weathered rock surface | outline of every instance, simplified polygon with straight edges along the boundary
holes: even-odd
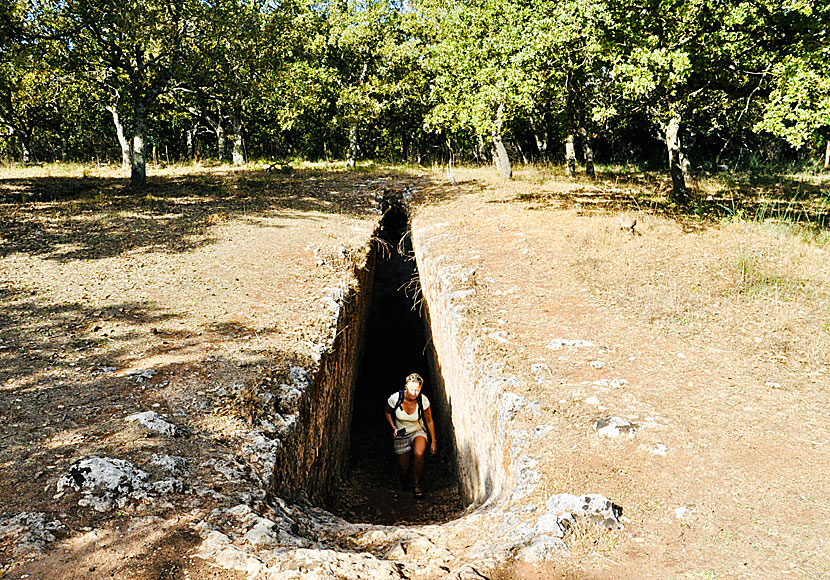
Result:
[[[11,538],[14,543],[14,552],[19,555],[42,551],[47,545],[56,540],[56,534],[65,530],[65,526],[58,520],[47,521],[47,516],[42,513],[25,512],[9,518],[0,518],[0,540]]]
[[[600,418],[593,422],[593,428],[599,436],[610,438],[616,438],[622,435],[626,435],[630,438],[634,437],[637,431],[637,425],[630,422],[620,417]]]
[[[171,478],[155,482],[148,482],[149,474],[126,460],[94,456],[75,462],[57,482],[57,493],[62,495],[68,488],[80,492],[82,497],[77,504],[91,507],[97,511],[105,512],[117,507],[122,508],[132,501],[152,501],[156,497],[184,491],[185,487],[181,481]]]
[[[128,422],[135,422],[141,425],[151,432],[160,435],[171,437],[179,435],[180,431],[176,426],[166,420],[160,415],[153,411],[148,411],[131,415],[124,419]]]

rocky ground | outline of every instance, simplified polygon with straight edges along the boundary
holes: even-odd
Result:
[[[471,578],[821,578],[830,575],[827,477],[827,386],[830,382],[830,276],[827,236],[775,222],[681,220],[641,200],[661,195],[658,182],[571,182],[528,169],[507,185],[486,170],[460,172],[454,188],[432,174],[345,172],[316,168],[276,175],[260,171],[185,169],[154,176],[148,194],[137,198],[106,172],[73,174],[44,168],[1,175],[0,232],[0,411],[4,426],[0,439],[0,570],[9,578],[304,578],[308,577]],[[290,401],[302,391],[329,336],[334,290],[349,285],[379,218],[377,195],[406,188],[413,192],[412,227],[433,240],[430,252],[474,273],[465,283],[463,334],[475,339],[479,362],[510,380],[526,406],[516,412],[515,430],[528,433],[529,484],[519,500],[472,511],[445,524],[407,525],[351,524],[310,505],[291,505],[265,494],[276,439],[292,427]]]

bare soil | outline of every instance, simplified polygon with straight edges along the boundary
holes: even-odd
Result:
[[[183,168],[158,171],[145,194],[132,194],[111,170],[50,167],[0,172],[0,518],[39,511],[67,526],[45,551],[22,551],[13,536],[0,539],[0,576],[43,578],[242,578],[189,557],[200,539],[188,526],[193,508],[176,504],[101,514],[77,505],[77,497],[56,496],[55,483],[75,459],[98,454],[141,462],[158,452],[187,457],[197,481],[212,481],[203,460],[218,450],[230,450],[245,414],[223,412],[221,393],[234,384],[250,385],[293,364],[307,364],[330,316],[320,301],[326,289],[349,279],[352,263],[378,223],[371,194],[408,184],[419,190],[414,209],[423,223],[446,223],[449,234],[433,249],[475,266],[476,299],[468,317],[476,334],[489,337],[479,355],[524,380],[525,397],[542,402],[539,423],[551,425],[540,485],[528,500],[541,505],[553,493],[602,493],[624,508],[625,531],[603,532],[586,525],[567,539],[572,555],[545,567],[508,563],[495,578],[824,578],[830,576],[830,518],[828,390],[830,383],[830,245],[826,231],[797,222],[823,216],[829,199],[827,181],[806,182],[797,189],[805,212],[790,211],[780,202],[794,182],[700,181],[698,220],[674,214],[665,201],[665,185],[650,175],[606,175],[594,181],[567,181],[551,172],[527,168],[505,185],[490,170],[461,170],[457,188],[444,184],[438,174],[392,171],[339,171],[319,166],[276,175],[257,169]],[[153,438],[122,420],[129,414],[153,409],[185,428],[187,437]],[[591,427],[594,419],[620,415],[639,427],[634,438],[601,439]],[[598,347],[549,349],[554,338],[587,340]],[[620,227],[620,215],[638,220],[633,233]],[[130,373],[154,369],[150,379]]]

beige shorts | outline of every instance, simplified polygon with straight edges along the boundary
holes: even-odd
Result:
[[[424,429],[419,429],[411,433],[408,433],[402,437],[395,437],[393,440],[394,451],[397,455],[401,455],[410,452],[413,447],[414,438],[421,437],[427,439],[427,435]]]

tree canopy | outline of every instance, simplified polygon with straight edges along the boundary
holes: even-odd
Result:
[[[444,161],[449,156],[481,162],[491,157],[508,178],[512,160],[562,162],[572,174],[580,160],[591,175],[594,161],[646,163],[670,171],[676,202],[685,202],[687,174],[699,168],[760,158],[773,162],[815,158],[830,136],[830,8],[814,0],[626,0],[464,0],[449,3],[434,0],[13,0],[0,7],[0,156],[26,161],[49,159],[121,159],[137,189],[145,184],[148,147],[162,145],[173,160],[206,157],[243,165],[248,158],[339,158],[354,163],[358,157],[424,162]]]

